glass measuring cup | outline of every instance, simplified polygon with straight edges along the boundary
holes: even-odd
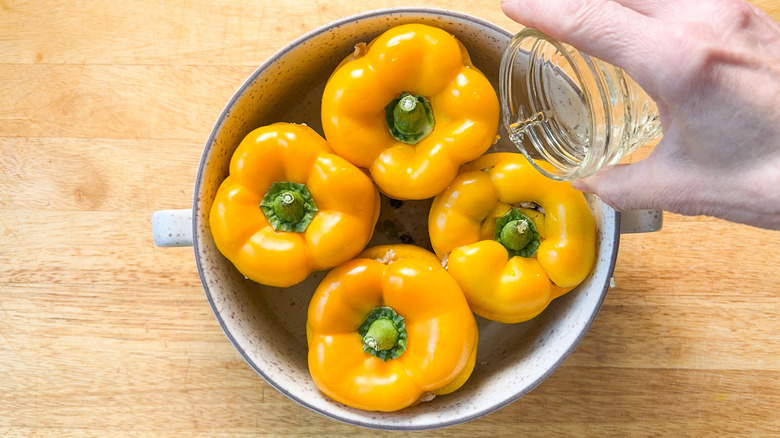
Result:
[[[557,41],[532,28],[525,28],[513,37],[501,60],[499,83],[503,122],[512,142],[543,174],[555,180],[569,181],[590,176],[603,166],[617,163],[622,157],[661,135],[660,121],[656,105],[634,80],[619,68],[581,52],[570,46]],[[533,162],[536,158],[552,164],[551,168],[541,168]]]

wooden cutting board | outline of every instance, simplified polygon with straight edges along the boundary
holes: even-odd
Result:
[[[204,297],[190,248],[156,248],[151,240],[150,219],[153,210],[189,207],[201,151],[212,125],[233,92],[258,65],[295,38],[326,23],[363,11],[369,5],[358,1],[280,3],[262,0],[129,1],[40,1],[0,0],[0,436],[198,437],[275,435],[390,435],[335,422],[299,406],[266,384],[241,358],[220,329]],[[591,331],[562,367],[532,393],[499,411],[466,424],[424,433],[431,436],[602,436],[653,435],[667,436],[780,435],[780,234],[708,218],[666,214],[663,232],[622,237],[614,285]],[[373,8],[415,5],[458,9],[515,31],[521,27],[501,14],[499,2],[434,0],[406,2],[388,0],[371,3]],[[780,1],[754,0],[756,4],[780,22]]]

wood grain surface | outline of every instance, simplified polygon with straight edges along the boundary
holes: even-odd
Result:
[[[0,436],[104,437],[173,436],[177,437],[393,435],[336,422],[305,409],[270,387],[242,360],[217,324],[200,285],[191,248],[156,248],[151,240],[150,218],[154,210],[189,207],[201,151],[215,119],[238,86],[261,63],[292,40],[324,24],[365,10],[367,3],[354,0],[281,2],[238,0],[39,1],[0,0]],[[659,233],[623,236],[612,288],[591,331],[562,367],[530,394],[499,411],[466,424],[411,435],[440,436],[779,436],[780,424],[780,234],[713,219],[665,214],[664,229]],[[516,32],[521,26],[502,15],[498,1],[379,1],[370,7],[429,6],[465,11]],[[780,4],[775,0],[753,1],[780,22]]]

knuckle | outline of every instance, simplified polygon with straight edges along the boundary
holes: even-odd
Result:
[[[564,34],[573,35],[593,34],[594,31],[598,31],[601,39],[612,39],[612,36],[608,35],[613,26],[604,25],[610,21],[610,12],[603,2],[582,0],[571,0],[573,1],[564,2],[562,8],[560,25]]]
[[[673,80],[663,79],[666,88],[670,94],[669,99],[677,99],[681,96],[689,95],[692,91],[700,89],[712,81],[716,66],[723,54],[723,48],[718,45],[708,25],[688,23],[684,24],[669,25],[667,36],[669,49],[664,52],[665,59],[661,60],[662,64],[671,67],[664,70],[666,74],[672,76]]]
[[[589,15],[591,15],[593,11],[589,11],[588,2],[580,0],[574,0],[572,1],[566,2],[562,5],[560,26],[564,33],[569,34],[576,32],[584,26],[588,21]]]
[[[635,194],[627,193],[618,193],[606,191],[598,196],[607,204],[617,211],[624,211],[642,208],[644,208],[637,205]]]

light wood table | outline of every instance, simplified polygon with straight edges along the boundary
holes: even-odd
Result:
[[[363,11],[369,3],[354,0],[285,2],[229,0],[160,1],[39,1],[7,0],[0,2],[0,436],[161,436],[194,437],[277,435],[391,435],[339,423],[305,409],[270,387],[240,358],[217,324],[200,285],[191,248],[156,248],[151,240],[150,219],[153,210],[189,207],[202,147],[217,116],[234,91],[257,66],[290,41],[326,23]],[[659,435],[663,436],[780,435],[780,234],[713,219],[666,214],[663,232],[622,237],[615,283],[590,333],[560,369],[527,396],[501,410],[469,423],[424,433],[437,436]],[[498,1],[390,1],[371,2],[371,7],[422,5],[465,11],[516,32],[521,27],[501,14]],[[775,0],[754,1],[780,21],[780,4]]]

